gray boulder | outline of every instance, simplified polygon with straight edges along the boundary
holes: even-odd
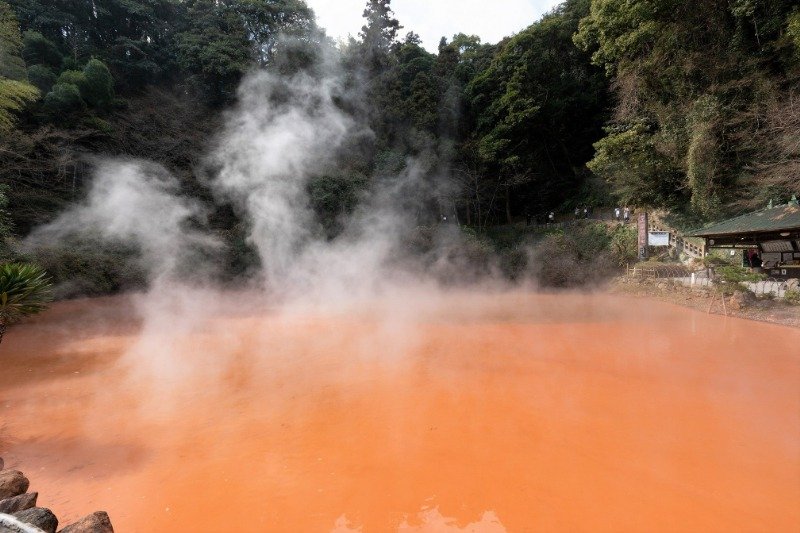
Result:
[[[44,533],[40,529],[29,524],[23,522],[11,515],[0,513],[0,533]]]
[[[29,486],[29,480],[20,472],[16,470],[2,470],[0,473],[0,499],[4,499],[16,496],[25,493]]]
[[[735,291],[733,295],[730,296],[729,300],[729,304],[732,309],[737,310],[741,310],[746,308],[752,305],[756,302],[756,298],[754,294],[750,291]]]
[[[31,493],[27,493],[12,497],[0,500],[0,513],[5,513],[10,514],[25,510],[36,506],[38,493],[35,492]]]
[[[58,523],[58,519],[48,508],[34,507],[29,509],[18,512],[12,515],[22,522],[32,525],[42,530],[46,533],[56,533]]]
[[[113,528],[109,517],[107,513],[103,511],[98,511],[79,520],[79,521],[69,525],[59,531],[59,533],[113,533]]]

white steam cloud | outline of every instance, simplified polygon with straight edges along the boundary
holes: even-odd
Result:
[[[250,242],[258,251],[267,283],[274,289],[288,276],[301,252],[313,235],[313,216],[308,203],[306,188],[310,175],[325,168],[354,125],[353,121],[334,104],[334,95],[340,88],[336,78],[319,80],[302,73],[286,79],[262,71],[245,80],[240,89],[240,102],[230,119],[211,158],[221,168],[212,183],[215,189],[223,198],[232,200],[250,223]]]
[[[442,163],[434,150],[406,161],[403,170],[395,175],[374,176],[354,212],[342,221],[342,232],[332,239],[324,236],[309,201],[308,189],[311,178],[337,173],[342,154],[372,133],[367,127],[345,111],[342,101],[360,107],[359,88],[348,87],[344,75],[331,58],[322,58],[310,71],[284,75],[262,71],[252,73],[241,82],[237,101],[204,164],[203,175],[216,203],[231,205],[244,223],[248,243],[257,253],[260,264],[259,280],[271,302],[313,304],[369,299],[389,287],[438,277],[459,278],[454,269],[469,270],[465,260],[453,261],[450,254],[463,237],[451,226],[429,228],[427,242],[437,248],[428,256],[429,266],[411,260],[406,246],[423,216],[442,193]],[[100,160],[86,200],[60,215],[55,221],[33,232],[25,244],[31,249],[62,245],[65,239],[95,238],[124,244],[138,251],[141,266],[151,286],[162,292],[208,286],[216,259],[224,254],[224,245],[206,225],[206,207],[181,191],[179,182],[163,168],[153,163],[129,160]]]
[[[178,181],[163,168],[153,163],[128,160],[106,160],[99,163],[86,199],[63,213],[50,223],[37,229],[26,239],[25,247],[29,249],[55,244],[74,237],[99,237],[108,241],[124,243],[135,247],[138,252],[141,267],[153,282],[174,278],[182,267],[200,252],[209,252],[220,245],[215,239],[200,229],[205,220],[206,213],[198,203],[180,194]]]

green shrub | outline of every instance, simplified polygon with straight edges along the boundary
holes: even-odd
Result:
[[[38,89],[25,81],[20,81],[11,79],[7,79],[0,76],[0,134],[4,134],[14,128],[16,121],[16,114],[26,108],[26,106],[38,99],[40,94]]]
[[[57,69],[61,67],[63,59],[62,55],[54,44],[40,33],[32,30],[24,31],[23,38],[23,57],[26,63],[30,65],[34,65],[39,64]]]
[[[78,70],[81,68],[80,64],[77,59],[70,55],[64,56],[61,66],[61,71],[72,70]]]
[[[545,237],[540,244],[533,249],[529,258],[529,270],[543,287],[564,288],[596,285],[611,277],[618,268],[611,250],[612,235],[604,224],[592,224],[587,226],[576,226],[564,232],[556,232]]]
[[[114,80],[107,66],[101,61],[97,59],[91,59],[83,69],[84,81],[83,85],[78,85],[80,89],[82,98],[90,105],[97,108],[104,108],[109,106],[112,102],[114,98]]]
[[[520,279],[528,267],[528,256],[522,248],[518,247],[516,248],[506,249],[499,252],[499,267],[503,275],[508,279],[514,281]]]
[[[717,285],[717,290],[726,295],[730,295],[737,291],[745,291],[749,290],[742,284],[745,282],[755,282],[765,279],[764,275],[749,272],[746,268],[733,265],[723,265],[715,267],[716,278],[719,283]]]
[[[791,305],[800,305],[800,290],[796,289],[787,289],[784,294],[784,301]]]
[[[110,134],[114,132],[114,127],[107,121],[95,116],[89,115],[81,119],[81,124],[87,127],[98,131],[103,133]]]
[[[135,251],[122,245],[110,245],[97,242],[83,242],[70,240],[57,247],[37,249],[32,254],[32,259],[48,271],[56,285],[55,294],[59,298],[87,295],[102,295],[145,286],[146,282],[144,273],[136,261]]]
[[[7,326],[17,322],[27,316],[39,313],[47,307],[47,303],[52,300],[51,282],[42,269],[36,265],[21,263],[7,263],[0,266],[0,342]]]
[[[638,256],[638,237],[637,230],[634,226],[628,225],[620,225],[613,230],[611,237],[611,252],[615,262],[619,266],[623,266],[636,260]]]
[[[753,273],[742,267],[731,265],[720,265],[715,268],[715,271],[720,280],[726,282],[726,283],[737,284],[744,282],[757,282],[762,280],[766,277],[762,274]]]
[[[76,70],[65,70],[57,79],[57,84],[70,84],[77,87],[81,98],[93,108],[107,108],[114,102],[113,77],[104,63],[96,59],[91,59],[85,66],[82,71]]]
[[[44,110],[51,115],[55,116],[68,114],[85,110],[86,105],[81,96],[78,88],[75,84],[57,82],[44,99]]]
[[[41,94],[45,94],[48,93],[56,82],[56,76],[52,69],[47,66],[40,64],[35,64],[27,69],[29,82],[40,90]]]
[[[57,84],[68,84],[75,85],[79,90],[86,82],[86,78],[82,71],[76,70],[66,70],[61,73],[57,79]]]
[[[342,231],[342,221],[345,216],[351,214],[359,201],[360,195],[367,185],[368,181],[366,176],[357,172],[349,175],[340,174],[314,177],[308,184],[308,191],[311,205],[327,237],[332,238]]]

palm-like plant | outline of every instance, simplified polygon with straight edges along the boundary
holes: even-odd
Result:
[[[44,310],[52,299],[51,282],[44,271],[38,266],[22,263],[7,263],[0,266],[0,343],[8,326],[27,316],[35,314]]]

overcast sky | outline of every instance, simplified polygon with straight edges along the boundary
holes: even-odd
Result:
[[[440,38],[447,35],[448,39],[460,32],[479,35],[484,43],[495,43],[504,37],[521,30],[540,18],[542,14],[559,4],[561,0],[392,0],[391,5],[396,17],[404,27],[400,32],[401,37],[411,30],[420,35],[426,48],[430,51],[436,51]],[[335,39],[350,34],[356,37],[363,23],[362,14],[367,0],[306,0],[307,4],[314,9],[319,24],[327,29],[327,34]]]

